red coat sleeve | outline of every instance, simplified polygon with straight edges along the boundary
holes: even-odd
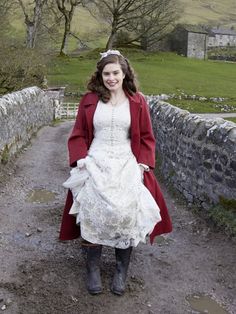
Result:
[[[68,141],[69,158],[70,166],[72,167],[76,166],[76,161],[87,156],[88,147],[87,126],[86,122],[84,104],[85,106],[85,97],[83,97],[79,105],[78,113],[76,119],[73,129]]]
[[[140,120],[140,150],[139,155],[137,159],[138,163],[142,163],[148,165],[152,170],[155,166],[155,138],[153,133],[151,121],[148,104],[146,102],[145,98],[141,95],[140,94],[142,107],[141,109]]]

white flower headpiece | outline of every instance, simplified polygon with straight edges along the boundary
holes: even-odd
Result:
[[[101,60],[109,55],[116,55],[121,56],[121,53],[117,50],[108,50],[108,51],[100,53],[101,57],[100,60]]]

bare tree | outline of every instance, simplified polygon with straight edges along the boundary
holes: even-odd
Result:
[[[33,13],[30,14],[28,9],[27,11],[26,6],[22,0],[18,0],[18,2],[23,12],[25,18],[25,22],[27,29],[26,44],[27,48],[31,48],[31,49],[35,48],[38,32],[41,25],[43,8],[47,0],[34,0],[33,5],[34,3]],[[31,10],[31,5],[30,8]]]
[[[139,0],[95,0],[94,3],[98,7],[99,11],[107,22],[111,27],[110,34],[106,45],[106,49],[110,49],[113,45],[118,31],[125,28],[129,25],[129,21],[132,19],[136,19],[139,14],[139,10],[143,2]]]
[[[119,31],[128,31],[132,36],[130,43],[133,42],[142,41],[144,46],[144,41],[148,39],[150,42],[159,32],[159,34],[172,22],[175,5],[175,0],[95,0],[94,2],[98,8],[100,13],[110,26],[110,34],[106,46],[107,50],[113,47],[116,37]]]
[[[129,28],[133,35],[130,41],[127,41],[125,44],[138,43],[141,48],[145,50],[152,47],[159,41],[165,37],[173,28],[179,16],[179,8],[174,0],[154,0],[150,1],[143,1],[143,7],[140,8],[141,18],[130,20],[129,24]]]
[[[71,30],[71,24],[75,9],[79,4],[82,4],[82,0],[56,0],[57,5],[59,10],[63,15],[64,19],[64,31],[63,38],[60,50],[60,55],[62,55],[62,56],[67,54],[67,46],[68,40]]]
[[[0,17],[1,19],[8,14],[8,13],[12,7],[13,6],[13,2],[9,2],[8,0],[0,0]]]

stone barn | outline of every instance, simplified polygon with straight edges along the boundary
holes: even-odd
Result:
[[[206,59],[207,57],[208,34],[207,31],[203,30],[201,27],[193,25],[178,25],[173,32],[171,36],[171,50],[190,58]]]

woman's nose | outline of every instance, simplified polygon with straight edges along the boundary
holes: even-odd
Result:
[[[112,74],[110,74],[108,78],[109,80],[113,80],[114,79],[114,75]]]

